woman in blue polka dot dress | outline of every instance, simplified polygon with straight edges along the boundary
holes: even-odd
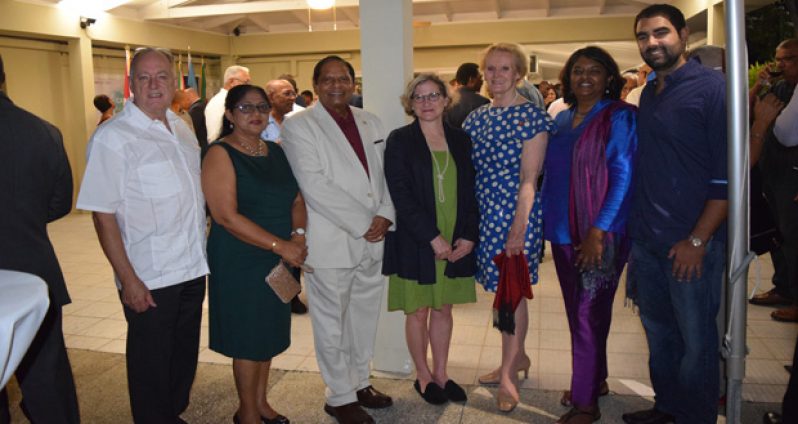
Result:
[[[542,214],[540,204],[535,192],[535,185],[543,163],[549,132],[554,131],[555,126],[546,113],[518,94],[516,87],[528,70],[527,57],[519,45],[498,42],[485,50],[481,64],[489,90],[493,97],[491,102],[473,111],[464,122],[463,127],[473,141],[472,157],[476,171],[476,195],[480,211],[480,236],[477,251],[477,279],[488,292],[495,292],[498,284],[498,269],[491,259],[503,251],[510,255],[523,254],[527,260],[532,284],[536,283],[541,240]],[[511,411],[518,402],[517,371],[522,370],[528,371],[531,362],[525,352],[524,345],[528,324],[527,301],[523,298],[515,312],[515,334],[502,333],[502,362],[499,368],[479,378],[482,384],[499,384],[498,406],[501,411]]]

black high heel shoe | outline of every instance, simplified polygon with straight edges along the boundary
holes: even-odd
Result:
[[[263,424],[290,424],[290,420],[284,416],[282,415],[277,415],[277,416],[271,419],[267,418],[263,416],[261,417],[262,423]]]
[[[261,416],[261,424],[290,424],[290,420],[285,417],[286,416],[281,415],[277,415],[277,416],[271,419]],[[233,419],[233,424],[240,424],[240,420],[236,414],[234,414]]]
[[[438,405],[445,403],[448,401],[446,394],[441,387],[432,381],[427,385],[424,392],[421,391],[420,385],[418,379],[414,383],[414,388],[425,401],[431,404]]]

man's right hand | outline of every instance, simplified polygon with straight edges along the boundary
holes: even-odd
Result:
[[[140,313],[144,312],[151,307],[157,307],[151,294],[150,291],[142,281],[138,279],[129,283],[123,284],[122,291],[122,302],[135,312]]]

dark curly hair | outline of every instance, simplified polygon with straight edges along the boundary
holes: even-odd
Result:
[[[596,46],[587,46],[574,52],[569,58],[561,72],[560,79],[562,83],[563,99],[568,105],[575,106],[577,102],[576,98],[571,88],[571,72],[576,62],[579,58],[584,57],[599,63],[604,69],[608,75],[607,92],[604,93],[603,98],[608,98],[619,101],[622,88],[625,84],[625,79],[621,76],[618,65],[608,52],[601,48]]]
[[[259,86],[247,84],[243,84],[231,88],[225,99],[225,110],[232,112],[244,96],[251,91],[255,91],[261,95],[266,103],[271,107],[268,97],[264,89]],[[233,129],[229,120],[223,114],[223,123],[221,132],[219,138],[223,138],[233,132]]]
[[[641,10],[635,18],[633,30],[636,34],[637,29],[637,25],[641,19],[650,19],[656,17],[662,17],[668,20],[677,32],[679,32],[686,27],[686,21],[684,16],[680,9],[668,4],[653,4]]]

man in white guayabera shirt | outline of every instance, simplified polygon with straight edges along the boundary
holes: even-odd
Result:
[[[128,326],[126,355],[129,392],[133,418],[136,423],[181,423],[180,414],[186,410],[197,364],[202,304],[208,270],[205,254],[205,207],[200,185],[200,156],[196,137],[183,120],[169,109],[176,87],[172,54],[163,49],[145,48],[136,52],[131,63],[131,86],[135,100],[126,104],[123,111],[96,131],[89,142],[87,166],[77,203],[78,209],[91,210],[101,246],[113,269]]]

